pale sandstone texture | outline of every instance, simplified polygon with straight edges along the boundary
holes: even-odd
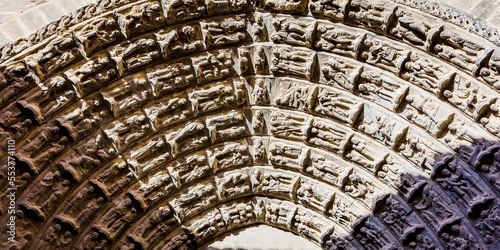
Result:
[[[491,18],[498,14],[491,2],[462,3],[455,9],[434,1],[416,0],[264,0],[260,1],[238,0],[104,0],[88,5],[75,1],[68,8],[55,0],[18,6],[24,14],[2,19],[0,29],[20,30],[7,35],[0,56],[0,197],[1,249],[323,249],[500,249],[500,37]],[[11,201],[7,193],[16,186],[15,215],[8,212]],[[15,164],[16,183],[8,182],[8,162]],[[9,241],[9,227],[4,227],[15,216],[15,241]],[[34,28],[39,16],[48,26]],[[50,11],[66,15],[54,21]],[[15,140],[15,148],[9,147],[8,140]]]

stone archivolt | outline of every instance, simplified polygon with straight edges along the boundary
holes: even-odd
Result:
[[[8,137],[16,139],[17,186],[19,194],[17,220],[17,248],[78,249],[179,249],[200,247],[231,231],[257,224],[265,224],[292,232],[328,249],[391,249],[498,248],[499,171],[500,89],[498,64],[500,49],[493,43],[451,24],[407,6],[388,1],[290,1],[274,0],[251,2],[244,1],[167,1],[111,2],[87,6],[72,17],[58,22],[65,30],[54,37],[50,25],[26,41],[4,47],[2,56],[0,133],[3,141]],[[6,222],[7,197],[2,195],[2,216]],[[8,149],[1,145],[2,162]],[[8,190],[3,174],[2,190]]]

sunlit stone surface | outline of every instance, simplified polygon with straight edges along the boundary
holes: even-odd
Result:
[[[0,199],[0,249],[198,249],[208,247],[226,249],[499,249],[500,139],[500,36],[495,28],[498,12],[485,1],[461,3],[455,9],[436,1],[414,0],[329,1],[303,0],[227,1],[109,0],[88,4],[72,1],[64,5],[55,0],[43,2],[19,2],[5,7],[0,15],[1,52],[0,57]]]

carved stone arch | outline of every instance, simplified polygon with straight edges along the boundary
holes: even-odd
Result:
[[[0,56],[0,138],[7,143],[0,144],[0,160],[7,162],[2,173],[1,223],[16,221],[17,242],[9,242],[7,233],[2,247],[75,249],[175,249],[186,243],[188,248],[200,247],[233,230],[261,223],[291,231],[326,249],[394,249],[399,248],[422,249],[466,248],[493,249],[500,247],[498,218],[500,187],[500,151],[499,36],[495,28],[464,13],[430,1],[371,0],[292,1],[135,1],[105,0],[90,5],[2,48]],[[9,187],[17,189],[10,208]],[[236,225],[246,215],[251,216],[241,225]],[[15,183],[7,181],[15,174]]]

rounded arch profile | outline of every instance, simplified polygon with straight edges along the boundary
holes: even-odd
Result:
[[[261,223],[302,237],[325,249],[495,249],[499,247],[500,144],[499,45],[497,30],[469,16],[433,2],[376,0],[288,1],[283,0],[249,1],[111,1],[93,3],[3,48],[0,60],[0,135],[7,144],[1,144],[0,158],[7,163],[1,174],[1,191],[16,188],[15,200],[2,195],[2,223],[16,222],[16,227],[8,228],[3,247],[26,249],[197,249],[229,233]],[[15,182],[8,182],[7,172],[15,172]]]

